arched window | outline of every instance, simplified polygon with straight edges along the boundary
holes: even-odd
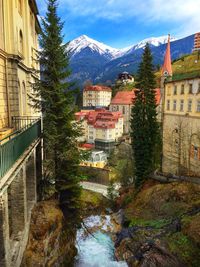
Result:
[[[20,14],[21,16],[22,14],[22,0],[18,0],[18,10]]]
[[[19,51],[22,55],[23,53],[23,35],[21,30],[20,29],[19,36]]]
[[[27,100],[26,89],[25,82],[23,82],[22,85],[22,102],[21,100],[22,106],[22,114],[25,115],[26,115],[27,104]]]

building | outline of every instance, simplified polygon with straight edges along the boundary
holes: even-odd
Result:
[[[200,50],[200,32],[198,33],[196,33],[194,39],[194,47],[193,51],[197,51]]]
[[[134,83],[134,77],[127,72],[123,72],[118,75],[117,83],[120,84],[120,83],[123,84],[129,84]]]
[[[86,86],[83,91],[83,107],[88,108],[88,107],[92,108],[99,107],[108,107],[111,101],[112,92],[111,88],[103,86],[98,85],[92,86],[92,85],[90,86]]]
[[[105,152],[103,151],[92,151],[91,155],[90,155],[89,159],[82,162],[81,163],[80,165],[83,166],[98,168],[104,168],[106,166],[107,162],[107,156]]]
[[[113,148],[115,142],[119,140],[119,139],[123,134],[123,118],[121,113],[119,112],[114,112],[108,111],[104,109],[97,109],[95,110],[86,112],[84,111],[78,112],[75,114],[76,118],[76,120],[81,121],[84,129],[85,139],[85,141],[94,144],[96,149],[102,149],[108,151]]]
[[[37,18],[38,10],[35,0],[1,1],[0,2],[0,267],[17,267],[21,265],[21,262],[28,238],[31,211],[38,198],[37,189],[42,173],[41,160],[42,162],[41,127],[41,121],[39,117],[40,113],[32,108],[29,104],[29,99],[28,95],[33,95],[31,84],[36,78],[35,70],[39,70],[39,66],[36,60],[35,52],[38,47],[38,35],[40,28]]]
[[[164,80],[163,117],[163,157],[162,168],[164,173],[170,173],[180,175],[189,175],[200,176],[200,74],[193,73],[177,74],[177,75],[170,72],[165,72],[165,68],[162,73]],[[167,50],[163,67],[164,66],[167,70],[172,70],[171,66],[170,50],[170,43],[168,42]]]
[[[131,112],[135,96],[135,89],[131,91],[119,91],[112,100],[110,106],[110,111],[114,112],[118,111],[122,113],[124,120],[124,127],[123,131],[125,134],[129,134],[130,132],[130,128]],[[156,101],[158,106],[157,108],[158,118],[160,122],[161,112],[161,105],[160,107],[161,102],[161,98],[160,89],[158,88],[154,90],[156,90]]]

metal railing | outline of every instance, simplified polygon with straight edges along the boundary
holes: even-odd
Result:
[[[41,119],[38,119],[28,125],[28,124],[19,130],[14,132],[10,135],[0,141],[0,178],[2,178],[22,155],[29,146],[36,140],[41,136]]]
[[[39,119],[41,118],[38,116],[13,116],[12,119],[12,126],[15,130],[19,130],[30,126],[30,125],[34,123]]]

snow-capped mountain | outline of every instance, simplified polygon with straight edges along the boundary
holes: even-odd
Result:
[[[67,48],[68,53],[69,51],[70,57],[74,57],[75,56],[79,53],[86,48],[88,48],[92,51],[96,52],[107,57],[111,59],[115,59],[133,51],[145,47],[146,43],[148,43],[152,46],[159,46],[159,45],[167,43],[168,39],[168,36],[154,37],[149,38],[145,39],[134,45],[121,49],[116,49],[95,40],[85,35],[81,35],[81,36],[77,38],[70,42]],[[173,37],[172,36],[171,41],[175,41],[177,39]]]
[[[138,49],[144,48],[147,42],[151,47],[156,47],[162,45],[162,44],[166,44],[168,41],[168,35],[164,35],[166,36],[156,37],[147,38],[134,45],[127,50],[126,49],[126,54],[130,53]],[[170,37],[170,42],[172,42],[176,40],[178,40],[178,39],[174,37]]]
[[[92,39],[85,35],[82,35],[69,43],[67,49],[70,59],[70,67],[72,71],[71,80],[77,82],[81,87],[86,80],[90,80],[95,83],[104,82],[109,80],[114,81],[120,72],[127,71],[131,73],[135,73],[141,60],[143,49],[148,41],[150,45],[154,60],[155,65],[162,64],[166,48],[166,44],[169,36],[153,37],[145,39],[138,43],[123,49],[116,49]],[[192,35],[178,40],[171,36],[171,51],[172,59],[175,59],[185,54],[191,53],[194,42],[194,35]]]
[[[118,52],[120,50],[111,47],[95,40],[88,37],[89,36],[83,35],[79,37],[70,42],[67,48],[67,50],[70,54],[72,58],[86,48],[90,48],[93,51],[105,56],[109,58],[115,58],[115,56]]]

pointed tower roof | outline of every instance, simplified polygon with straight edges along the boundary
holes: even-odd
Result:
[[[171,60],[170,45],[170,33],[168,36],[168,42],[165,55],[163,67],[162,65],[162,76],[172,76],[172,67]]]

